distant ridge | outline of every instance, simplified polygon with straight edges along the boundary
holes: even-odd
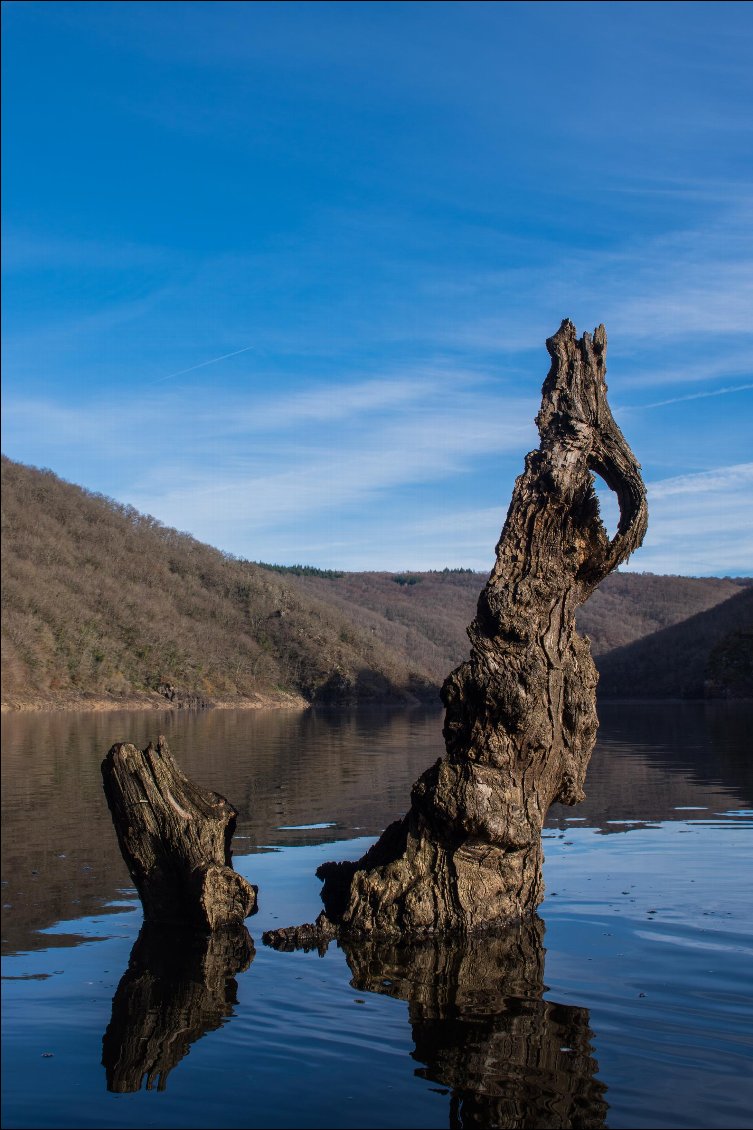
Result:
[[[64,481],[52,473],[3,459],[3,664],[2,701],[6,708],[98,708],[128,705],[159,706],[342,704],[353,702],[434,702],[443,679],[469,652],[465,633],[486,575],[469,571],[343,573],[300,565],[288,567],[237,560],[128,507]],[[607,654],[705,612],[713,619],[748,580],[619,574],[609,577],[579,614],[579,627],[590,635],[597,662],[604,668]],[[717,660],[717,676],[692,683],[698,693],[727,694],[724,656]],[[668,680],[666,694],[676,697],[684,691]],[[619,685],[616,673],[606,685]]]
[[[600,662],[600,691],[603,697],[626,698],[697,698],[706,697],[753,698],[753,587],[747,587],[718,606],[604,655]]]

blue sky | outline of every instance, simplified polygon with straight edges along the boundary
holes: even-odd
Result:
[[[357,569],[489,568],[514,481],[537,438],[533,422],[549,360],[543,342],[568,315],[582,331],[604,321],[609,338],[609,387],[613,411],[643,466],[650,502],[650,531],[628,568],[662,573],[749,574],[753,571],[753,67],[753,5],[746,3],[136,3],[3,3],[3,157],[4,453],[140,508],[229,552],[251,559]]]

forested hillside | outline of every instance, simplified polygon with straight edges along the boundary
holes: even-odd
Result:
[[[600,693],[605,697],[625,697],[625,686],[632,687],[632,696],[642,698],[687,698],[712,697],[753,698],[753,587],[747,587],[711,611],[703,612],[603,656],[600,662]]]
[[[332,580],[304,574],[294,580],[305,591],[337,607],[350,620],[357,620],[368,610],[404,627],[404,635],[394,637],[402,648],[421,647],[421,637],[429,637],[439,645],[444,661],[459,662],[468,650],[465,629],[475,613],[477,598],[486,580],[486,573],[454,572],[400,574],[380,573],[345,573]],[[595,657],[711,608],[740,591],[745,579],[693,578],[616,572],[607,578],[578,613],[578,629],[589,636]]]
[[[52,701],[61,703],[81,695],[122,698],[137,696],[194,705],[214,700],[231,700],[294,694],[311,701],[343,698],[434,696],[436,678],[425,665],[391,648],[368,623],[354,624],[332,607],[301,591],[288,577],[228,557],[133,510],[64,482],[52,474],[3,460],[3,702]]]
[[[285,568],[234,559],[125,506],[67,483],[52,474],[3,459],[3,702],[8,705],[83,705],[104,701],[183,705],[243,702],[297,701],[318,702],[436,700],[437,687],[469,650],[465,633],[486,575],[462,570],[421,573],[340,573],[301,567]],[[597,658],[714,608],[740,592],[746,581],[619,574],[609,577],[579,614],[579,627],[589,635]],[[636,687],[628,666],[621,676],[626,694]],[[723,677],[705,687],[725,694]]]

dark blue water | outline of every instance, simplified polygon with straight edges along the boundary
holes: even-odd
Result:
[[[575,809],[552,809],[545,840],[547,894],[538,924],[454,946],[329,948],[326,953],[278,953],[260,944],[264,929],[312,919],[320,909],[315,868],[327,859],[358,857],[386,823],[406,809],[411,781],[442,751],[439,713],[266,714],[17,716],[3,720],[3,1125],[9,1127],[409,1127],[472,1126],[748,1127],[753,1109],[751,822],[753,799],[750,706],[656,705],[605,708],[584,802]],[[143,742],[161,728],[187,772],[227,795],[240,811],[234,866],[260,887],[260,912],[246,923],[254,944],[234,938],[227,952],[192,952],[181,939],[166,951],[140,934],[141,919],[101,793],[98,762],[115,739]]]

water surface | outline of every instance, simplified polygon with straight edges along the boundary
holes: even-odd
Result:
[[[421,710],[285,713],[22,715],[3,718],[4,1125],[9,1127],[478,1126],[743,1127],[751,1122],[751,812],[753,808],[752,707],[728,704],[602,705],[600,737],[587,780],[588,799],[576,808],[553,807],[545,832],[547,896],[538,921],[501,935],[453,945],[330,947],[326,953],[277,953],[260,944],[263,929],[312,919],[320,909],[315,868],[326,859],[358,857],[389,821],[406,810],[411,782],[442,752],[440,712]],[[260,910],[237,935],[201,946],[140,933],[141,917],[102,795],[99,762],[114,740],[144,743],[161,729],[187,773],[226,795],[239,810],[234,866],[260,887]]]

